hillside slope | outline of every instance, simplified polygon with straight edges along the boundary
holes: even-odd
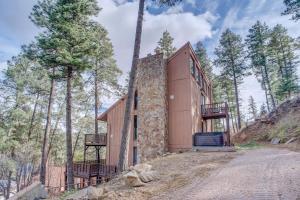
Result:
[[[252,141],[263,142],[268,142],[275,138],[280,138],[280,143],[284,143],[293,138],[296,143],[300,144],[300,97],[296,97],[296,98],[286,101],[279,105],[276,110],[273,111],[266,116],[262,118],[257,120],[251,124],[244,128],[232,138],[235,143],[244,143]]]

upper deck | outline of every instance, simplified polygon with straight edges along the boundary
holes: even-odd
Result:
[[[201,105],[201,111],[203,119],[215,119],[226,118],[228,115],[228,104],[225,102],[221,102],[223,103],[217,103]]]

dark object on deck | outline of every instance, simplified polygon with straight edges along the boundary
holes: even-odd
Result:
[[[195,133],[194,136],[194,146],[222,146],[224,145],[224,141],[223,132],[212,132],[208,133]]]

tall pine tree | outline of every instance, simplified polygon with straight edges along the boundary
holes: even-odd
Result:
[[[52,65],[44,67],[52,67],[61,72],[61,77],[67,82],[66,97],[66,129],[67,163],[67,179],[68,189],[73,188],[74,182],[73,172],[72,147],[72,80],[75,74],[79,74],[92,66],[92,65],[88,56],[92,54],[93,50],[97,47],[95,41],[97,41],[95,37],[94,27],[97,23],[91,20],[92,17],[98,14],[99,10],[96,0],[59,0],[55,1],[41,0],[33,8],[30,18],[37,26],[43,28],[44,32],[37,37],[37,45],[40,50],[40,52]]]
[[[237,121],[238,129],[242,128],[241,127],[241,115],[240,110],[239,91],[238,87],[242,82],[243,78],[248,75],[248,69],[245,63],[245,54],[244,45],[240,36],[235,34],[228,29],[222,33],[220,41],[218,47],[214,50],[217,57],[215,61],[216,66],[221,69],[221,75],[231,80],[234,87],[235,104],[237,117]]]
[[[209,78],[210,80],[213,76],[212,65],[210,60],[207,54],[207,52],[202,42],[198,41],[195,47],[195,52],[200,62],[201,67],[203,68],[205,73]]]
[[[166,30],[163,34],[162,38],[158,41],[158,45],[155,50],[156,53],[163,53],[165,59],[171,56],[176,50],[176,49],[173,45],[173,40],[174,40],[171,36],[169,32]]]
[[[249,29],[249,33],[247,36],[246,42],[248,49],[248,56],[250,57],[251,61],[252,70],[258,80],[262,84],[262,88],[265,92],[266,102],[269,111],[271,106],[273,110],[276,107],[274,95],[274,92],[272,88],[271,74],[274,70],[272,66],[268,62],[267,55],[269,35],[269,29],[267,25],[262,24],[259,20]]]
[[[258,114],[257,106],[255,101],[253,97],[254,96],[250,96],[248,102],[248,109],[249,115],[250,115],[252,120],[255,120],[257,118]]]
[[[277,99],[283,100],[289,97],[294,93],[298,93],[298,83],[297,70],[297,66],[299,62],[298,57],[295,53],[295,40],[288,35],[287,30],[281,25],[276,25],[272,30],[269,45],[269,56],[271,61],[276,69],[274,73],[275,78],[274,85],[274,89]]]

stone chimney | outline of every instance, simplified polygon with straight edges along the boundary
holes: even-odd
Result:
[[[154,55],[148,56],[139,60],[137,71],[137,83],[136,87],[138,92],[138,109],[137,107],[138,130],[137,149],[139,162],[143,162],[161,155],[167,151],[168,140],[167,127],[167,80],[166,63],[163,57],[163,54],[156,54]]]

